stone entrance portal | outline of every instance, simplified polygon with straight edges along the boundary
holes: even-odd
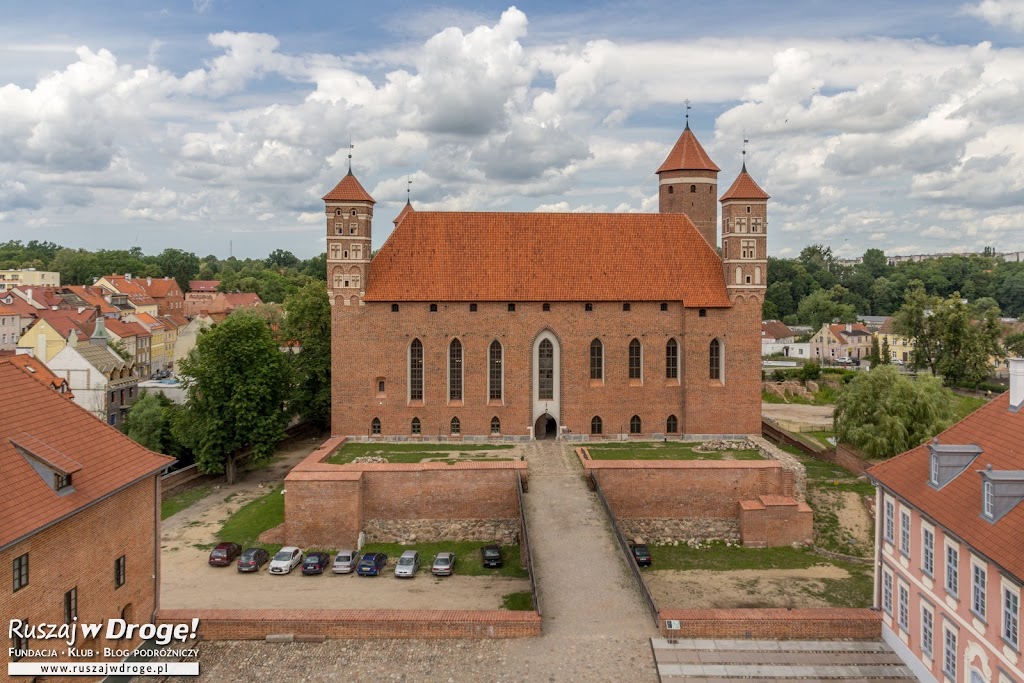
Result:
[[[557,422],[553,417],[548,414],[544,414],[540,416],[535,424],[534,431],[535,438],[539,440],[544,439],[553,439],[557,437]]]

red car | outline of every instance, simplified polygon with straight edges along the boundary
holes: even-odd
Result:
[[[241,547],[239,544],[230,542],[222,542],[215,547],[211,552],[209,558],[209,564],[213,566],[229,566],[241,553]]]

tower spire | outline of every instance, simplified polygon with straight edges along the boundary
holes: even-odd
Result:
[[[685,130],[689,130],[689,112],[691,108],[689,99],[684,99],[685,107],[685,119],[686,123],[685,126]]]
[[[348,174],[352,176],[352,154],[351,150],[352,150],[354,146],[352,143],[351,135],[350,133],[348,144]]]
[[[743,130],[742,161],[742,171],[740,172],[746,173],[747,171],[745,166],[746,144],[750,141],[746,138],[745,129]]]
[[[407,176],[407,205],[411,205],[411,183],[412,185],[411,177]]]

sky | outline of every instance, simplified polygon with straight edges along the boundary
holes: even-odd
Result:
[[[844,258],[878,247],[888,254],[1024,249],[1024,0],[890,1],[553,2],[282,2],[247,0],[95,0],[89,3],[38,1],[5,5],[0,31],[0,239],[45,240],[87,249],[139,247],[151,254],[172,246],[203,255],[261,257],[280,247],[306,259],[325,250],[324,196],[351,168],[375,200],[374,247],[382,245],[407,197],[418,210],[656,212],[658,168],[688,121],[716,164],[723,192],[739,172],[745,143],[747,170],[769,194],[769,254],[794,257],[806,244],[822,243]]]

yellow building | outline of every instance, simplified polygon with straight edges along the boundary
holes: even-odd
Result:
[[[153,373],[172,368],[174,357],[174,339],[177,334],[170,334],[164,322],[147,313],[136,313],[125,316],[124,320],[141,324],[151,333],[150,350],[150,366]]]
[[[914,349],[914,342],[910,339],[897,334],[893,330],[893,317],[887,317],[879,329],[875,333],[875,337],[878,341],[880,353],[883,347],[884,343],[888,342],[890,360],[895,362],[909,364],[912,359],[912,353]]]
[[[129,274],[120,275],[110,275],[99,278],[94,286],[98,286],[114,294],[119,294],[127,297],[127,303],[136,314],[146,314],[155,318],[158,314],[158,302],[149,295],[145,288]]]
[[[55,315],[38,320],[28,328],[18,341],[17,348],[19,353],[32,352],[34,356],[46,364],[68,345],[68,340],[71,334],[75,334],[79,340],[89,336],[79,323],[68,316]]]
[[[33,268],[27,269],[0,269],[0,293],[19,286],[60,286],[60,272],[40,271]]]

